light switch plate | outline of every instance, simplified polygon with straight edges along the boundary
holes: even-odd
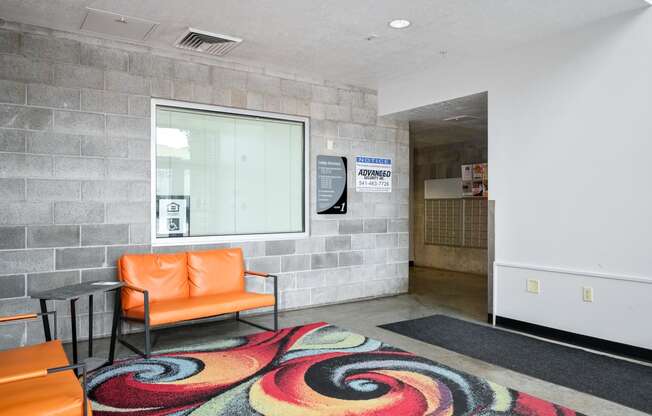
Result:
[[[540,284],[539,280],[533,279],[528,279],[527,282],[526,288],[529,293],[539,294],[540,292]]]
[[[593,293],[593,288],[591,287],[584,287],[582,288],[583,294],[583,301],[586,302],[593,302],[594,298]]]

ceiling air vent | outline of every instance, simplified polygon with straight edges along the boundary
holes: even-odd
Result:
[[[456,116],[450,117],[443,119],[443,121],[452,122],[463,122],[475,120],[479,120],[480,118],[475,116],[467,115],[458,115]]]
[[[243,39],[225,35],[211,33],[191,28],[189,28],[187,32],[176,42],[176,47],[197,52],[204,53],[216,56],[224,56],[241,43]]]

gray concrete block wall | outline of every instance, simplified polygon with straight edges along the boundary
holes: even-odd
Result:
[[[408,133],[406,124],[378,118],[375,91],[310,78],[178,53],[165,56],[141,47],[31,28],[29,34],[10,24],[0,31],[0,197],[4,205],[0,212],[0,315],[34,311],[38,303],[27,297],[32,293],[70,283],[116,279],[116,260],[124,253],[168,252],[242,246],[248,269],[279,274],[280,309],[290,309],[407,292],[408,267],[408,190],[409,176]],[[152,248],[150,238],[150,97],[176,99],[307,116],[311,119],[310,223],[311,235],[308,239]],[[315,166],[317,154],[347,156],[349,161],[349,207],[347,215],[317,215],[315,209]],[[355,155],[393,158],[393,193],[356,193],[354,185]],[[34,342],[43,339],[40,322],[1,325],[0,348]],[[108,334],[113,303],[109,297],[94,302],[96,334]],[[60,336],[68,340],[70,331],[68,304],[58,303]],[[249,290],[272,292],[271,283],[256,277],[247,280]],[[88,321],[86,300],[82,300],[79,333],[85,337]]]

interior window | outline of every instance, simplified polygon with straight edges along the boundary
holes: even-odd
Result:
[[[155,112],[155,214],[155,242],[170,239],[191,239],[215,237],[302,233],[306,231],[305,204],[305,121],[264,117],[256,115],[157,105]]]

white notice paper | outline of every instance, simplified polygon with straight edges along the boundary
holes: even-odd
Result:
[[[371,157],[359,156],[356,159],[356,190],[359,192],[392,192],[392,164],[391,159]]]

